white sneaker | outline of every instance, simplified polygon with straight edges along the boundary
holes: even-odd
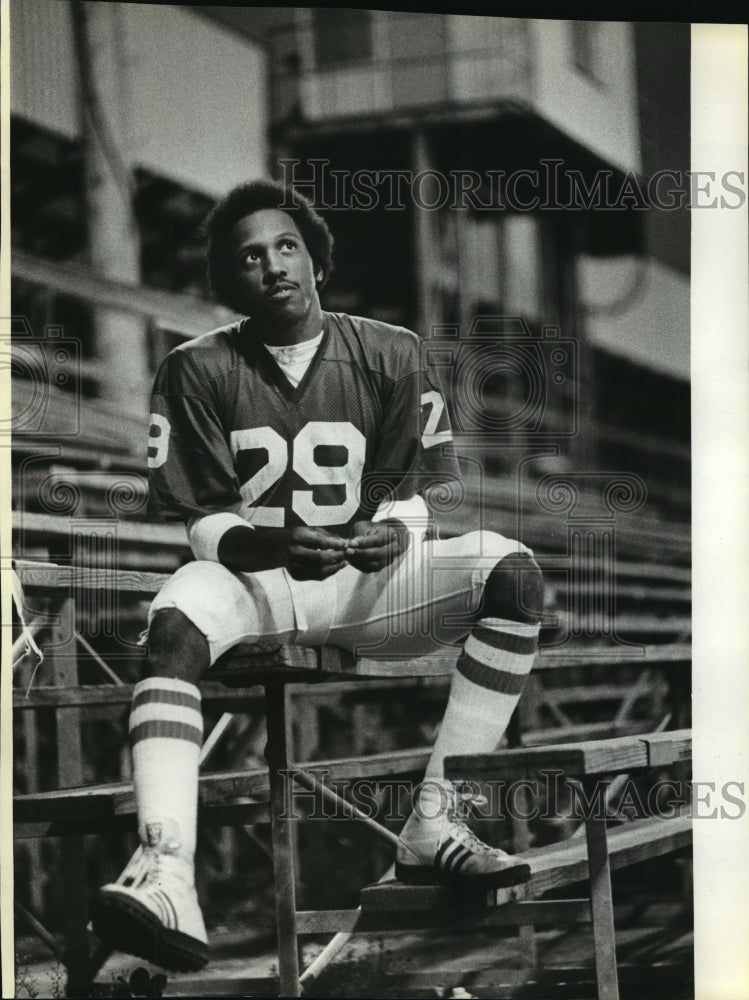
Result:
[[[103,887],[92,902],[92,926],[99,938],[116,949],[145,959],[170,971],[195,971],[204,967],[208,960],[207,935],[195,888],[192,862],[178,855],[179,841],[164,838],[164,824],[148,824],[145,831],[144,843],[116,882]]]
[[[422,787],[419,799],[421,815],[416,812],[410,817],[400,836],[396,854],[395,873],[397,879],[409,884],[462,884],[485,888],[500,888],[527,882],[530,877],[530,867],[498,848],[493,848],[481,841],[466,825],[464,815],[466,811],[454,786],[444,781],[426,781]]]

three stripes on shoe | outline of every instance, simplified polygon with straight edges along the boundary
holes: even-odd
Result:
[[[155,903],[158,911],[159,918],[164,926],[174,929],[179,928],[179,921],[177,912],[171,899],[162,889],[156,889],[151,885],[148,886],[149,900]],[[136,885],[137,879],[130,877],[124,880],[121,884],[127,888],[139,888],[142,886]]]
[[[457,874],[463,866],[472,856],[472,852],[453,838],[448,837],[437,850],[434,861],[434,865],[452,873]]]

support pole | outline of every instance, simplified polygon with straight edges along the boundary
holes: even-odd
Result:
[[[296,922],[295,868],[292,820],[287,813],[287,789],[289,769],[286,713],[287,697],[285,681],[267,681],[265,688],[268,739],[266,753],[269,771],[271,820],[276,906],[278,958],[280,997],[299,997],[301,993]]]
[[[599,1000],[619,1000],[613,905],[605,814],[600,816],[590,815],[586,820],[586,836],[587,842],[596,972]]]
[[[414,259],[417,294],[417,326],[422,337],[429,338],[431,326],[442,321],[439,300],[434,293],[434,272],[438,247],[434,232],[433,213],[414,204]],[[413,132],[411,158],[415,176],[431,167],[429,139],[423,128]]]
[[[76,53],[83,103],[83,122],[89,263],[97,275],[136,286],[140,283],[140,240],[134,208],[134,185],[129,157],[133,144],[130,119],[117,70],[128,59],[123,47],[124,35],[118,20],[123,16],[118,4],[75,4],[71,5]],[[125,411],[139,415],[148,413],[148,396],[151,380],[148,360],[147,327],[144,318],[130,313],[99,307],[94,314],[96,347],[104,373],[104,393],[110,401],[120,404]]]
[[[79,890],[86,881],[85,844],[83,836],[63,837],[60,843],[63,910],[63,934],[65,950],[65,961],[68,975],[67,996],[80,996],[87,982],[89,966],[88,909],[86,894]],[[60,708],[55,711],[58,749],[57,766],[58,776],[57,787],[63,789],[83,785],[83,770],[80,708]],[[48,654],[53,670],[53,682],[60,687],[73,687],[79,682],[75,640],[75,601],[69,596],[62,603],[59,627],[55,630]]]

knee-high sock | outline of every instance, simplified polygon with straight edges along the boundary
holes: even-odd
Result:
[[[133,765],[133,777],[140,837],[143,843],[148,844],[165,838],[179,841],[179,854],[191,860],[195,851],[197,823],[198,764],[203,732],[200,691],[195,685],[177,679],[154,677],[140,682],[135,687],[129,726]]]
[[[533,663],[538,643],[539,625],[521,623],[495,618],[484,618],[477,623],[467,639],[453,676],[447,708],[424,777],[442,779],[444,758],[453,755],[494,750],[504,734]]]

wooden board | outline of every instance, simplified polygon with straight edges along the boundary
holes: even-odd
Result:
[[[497,751],[487,754],[459,755],[448,757],[445,762],[445,775],[457,778],[480,780],[496,779],[516,769],[559,769],[569,776],[582,776],[610,773],[623,773],[651,766],[651,754],[656,753],[658,765],[691,759],[692,746],[691,729],[648,735],[637,735],[549,746]]]
[[[585,899],[578,900],[509,902],[503,905],[487,907],[479,900],[472,905],[465,900],[462,907],[450,906],[449,912],[439,906],[430,911],[377,911],[373,909],[303,911],[297,912],[297,929],[300,934],[347,932],[351,933],[392,932],[408,929],[440,928],[447,924],[457,932],[462,923],[470,923],[471,929],[513,926],[523,923],[535,926],[557,926],[591,922],[590,903]]]
[[[30,589],[55,590],[68,591],[73,589],[80,590],[112,590],[149,596],[155,595],[169,578],[169,574],[132,570],[89,567],[75,567],[20,560],[16,560],[14,567],[23,587]],[[24,521],[31,515],[24,515]]]
[[[587,847],[584,838],[576,838],[548,846],[531,849],[518,855],[518,859],[531,866],[531,879],[523,886],[514,887],[511,898],[507,898],[508,890],[498,890],[490,905],[500,905],[539,895],[583,880],[588,877]],[[645,819],[625,824],[609,831],[609,854],[611,869],[618,869],[689,847],[692,839],[692,822],[690,816],[671,819]],[[410,886],[393,880],[362,889],[361,897],[362,911],[367,912],[441,910],[448,916],[455,908],[455,891],[443,886]],[[472,900],[477,908],[483,904],[477,894]],[[464,905],[469,901],[464,892],[461,897]],[[518,923],[528,922],[526,917],[518,919]]]
[[[80,787],[16,796],[14,800],[14,822],[20,824],[105,818],[132,814],[136,808],[132,782],[116,782],[87,787]],[[430,748],[418,748],[350,758],[341,758],[296,765],[327,783],[367,778],[382,778],[422,773],[430,755]],[[240,799],[265,800],[269,792],[268,770],[263,768],[201,774],[199,778],[199,800],[201,808],[228,804]]]
[[[13,689],[13,708],[19,710],[26,710],[43,708],[80,707],[126,707],[131,705],[135,684],[98,684],[74,686],[68,688],[50,685],[32,687],[29,691],[18,689]],[[228,688],[221,683],[201,683],[201,695],[204,702],[225,703],[236,712],[262,707],[263,695],[259,687]]]
[[[691,660],[691,646],[687,642],[627,646],[610,645],[605,646],[541,648],[534,664],[534,672],[600,665],[610,666],[614,669],[626,666],[648,666],[666,663],[678,663],[689,664]],[[356,661],[344,662],[339,669],[344,673],[354,673],[360,677],[429,676],[446,675],[452,673],[460,652],[459,648],[446,648],[444,652],[409,660],[376,660],[363,658]]]
[[[116,528],[119,542],[167,546],[179,546],[187,551],[188,547],[186,528],[183,524],[173,524],[116,520],[112,519],[112,526]],[[70,534],[70,518],[65,516],[21,511],[13,511],[13,531],[28,534],[40,534],[68,538]],[[79,531],[85,524],[85,519],[75,519]]]

